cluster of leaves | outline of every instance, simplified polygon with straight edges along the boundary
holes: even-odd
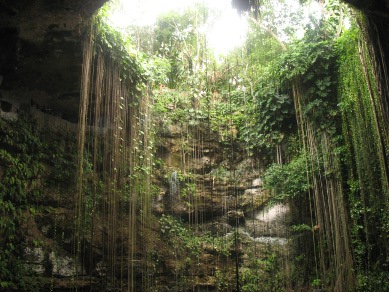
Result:
[[[224,236],[216,237],[207,232],[195,231],[181,220],[169,215],[163,215],[159,220],[161,235],[161,240],[167,244],[165,249],[159,251],[159,259],[163,261],[165,260],[169,262],[170,272],[174,274],[177,278],[171,289],[183,291],[197,284],[197,278],[202,276],[204,270],[208,270],[208,264],[216,267],[216,283],[219,289],[226,290],[226,287],[231,287],[234,282],[234,275],[231,270],[226,266],[220,267],[215,259],[211,264],[208,257],[201,257],[205,252],[211,254],[218,254],[217,258],[227,259],[232,255],[231,253],[234,249],[234,236]]]
[[[0,169],[1,173],[0,188],[0,281],[0,287],[4,289],[10,288],[14,289],[18,287],[21,283],[20,277],[24,271],[20,259],[22,251],[22,247],[19,236],[18,229],[23,222],[24,214],[31,206],[33,206],[42,194],[42,187],[40,184],[40,179],[43,169],[41,164],[42,154],[41,148],[43,145],[34,126],[25,120],[18,120],[14,122],[0,121],[0,135],[2,138],[0,142]]]
[[[260,259],[253,257],[250,261],[249,265],[240,269],[240,273],[241,287],[243,292],[260,291],[282,291],[283,286],[282,279],[282,273],[280,265],[280,259],[276,252],[272,252],[264,258]]]
[[[152,85],[153,88],[156,85],[168,84],[169,82],[169,74],[171,71],[171,65],[168,59],[156,56],[151,56],[147,58],[146,57],[146,62],[144,62],[145,72],[147,79]]]
[[[109,55],[109,59],[119,65],[121,69],[121,78],[126,81],[133,90],[139,92],[144,88],[147,77],[143,64],[142,59],[143,56],[133,48],[130,36],[122,33],[109,25],[107,19],[109,11],[109,6],[107,5],[100,9],[93,22],[92,21],[92,26],[95,31],[95,41],[97,45],[99,45],[102,51]]]
[[[32,181],[38,179],[43,171],[40,162],[43,157],[42,149],[43,144],[34,125],[24,119],[20,119],[14,122],[0,121],[0,133],[2,137],[1,141],[0,160],[0,167],[5,168],[1,182],[1,199],[4,201],[12,201],[19,206],[23,206],[35,200],[40,194],[37,190],[37,186],[32,185]]]
[[[74,137],[61,135],[61,132],[54,135],[50,132],[39,130],[35,123],[29,116],[21,115],[17,121],[6,121],[0,120],[0,134],[2,138],[0,142],[0,269],[0,288],[7,289],[25,289],[20,285],[24,285],[22,277],[25,271],[21,258],[24,243],[22,240],[21,227],[25,219],[26,212],[34,213],[41,202],[44,189],[52,188],[58,191],[63,190],[70,191],[75,182],[74,170],[76,169],[76,142]]]
[[[226,85],[220,84],[221,92],[216,103],[215,101],[209,109],[208,108],[210,119],[210,126],[213,131],[218,132],[221,141],[229,141],[233,138],[237,137],[238,133],[234,133],[237,131],[248,122],[247,117],[244,112],[245,94],[240,87],[240,79],[236,77],[228,81],[232,84],[227,87]],[[237,84],[234,84],[236,79],[238,80]]]
[[[290,134],[296,127],[294,109],[292,99],[288,95],[275,92],[275,88],[259,86],[258,87],[254,94],[255,99],[252,107],[248,109],[248,115],[252,117],[243,126],[241,130],[241,139],[250,147],[254,149],[264,149],[268,150],[278,144],[282,142],[286,135]]]
[[[193,97],[193,94],[186,92],[165,88],[163,88],[157,92],[155,92],[153,110],[153,114],[156,120],[159,124],[157,131],[158,134],[165,134],[169,135],[169,126],[174,125],[181,127],[184,125],[195,126],[202,123],[205,124],[208,118],[208,114],[204,108],[200,106],[195,106],[196,102]],[[189,133],[182,133],[185,135],[189,135]]]
[[[337,122],[339,119],[337,108],[337,97],[336,93],[337,85],[337,75],[333,73],[337,71],[335,43],[328,34],[319,23],[317,27],[307,31],[303,39],[293,43],[285,54],[275,62],[275,69],[274,76],[287,88],[291,88],[293,83],[300,82],[303,96],[301,113],[304,119],[311,121],[317,128],[331,133],[335,133]]]
[[[185,256],[188,264],[192,264],[195,259],[202,253],[204,249],[211,249],[220,255],[227,257],[231,255],[231,251],[234,245],[234,237],[214,237],[207,233],[196,233],[185,225],[181,220],[169,215],[162,215],[159,221],[162,238],[168,242],[172,246],[172,250],[176,256],[183,258],[185,261]]]
[[[187,93],[169,89],[167,88],[160,88],[162,89],[158,92],[158,96],[155,98],[155,102],[153,108],[153,112],[157,118],[163,121],[166,125],[174,123],[178,123],[179,124],[187,120],[187,113],[189,109],[193,109],[190,104],[190,100]]]
[[[296,38],[297,31],[303,21],[301,17],[302,7],[298,8],[292,3],[277,2],[277,5],[270,1],[262,1],[261,6],[261,13],[257,18],[249,16],[250,32],[244,47],[245,51],[243,63],[241,64],[242,51],[236,52],[236,65],[232,66],[228,65],[221,69],[225,76],[240,80],[239,84],[228,84],[219,82],[216,86],[219,92],[228,91],[224,96],[233,97],[228,101],[221,101],[217,107],[223,109],[224,102],[224,112],[216,108],[216,112],[223,112],[225,116],[231,116],[230,120],[225,121],[220,117],[220,121],[236,127],[238,137],[253,154],[259,153],[262,158],[269,158],[273,160],[275,146],[286,146],[287,136],[296,131],[296,125],[290,80],[280,72],[284,61],[288,64],[291,55],[298,54],[294,46],[290,45],[292,40]],[[217,124],[219,117],[216,113],[215,124]],[[230,60],[235,58],[231,55]],[[301,60],[305,57],[301,55]]]
[[[51,188],[57,188],[61,190],[65,190],[70,191],[72,187],[75,187],[76,179],[74,171],[77,169],[77,144],[76,137],[68,133],[57,133],[53,136],[51,132],[44,132],[39,134],[43,143],[42,148],[40,151],[44,153],[42,158],[44,159],[45,164],[45,186]]]
[[[309,189],[308,177],[307,168],[307,158],[303,155],[302,155],[292,160],[289,164],[282,165],[280,164],[274,164],[269,167],[266,171],[264,177],[265,188],[271,191],[274,195],[273,200],[277,202],[288,202],[292,199],[300,197],[305,195]]]
[[[162,215],[159,221],[161,227],[160,229],[162,234],[167,236],[169,241],[174,245],[174,249],[175,249],[177,253],[180,249],[184,254],[188,253],[191,256],[198,256],[201,250],[202,238],[194,235],[192,231],[185,227],[184,224],[177,219],[171,216],[166,215]]]
[[[158,18],[154,32],[153,50],[157,56],[164,58],[169,61],[170,69],[168,73],[169,87],[176,88],[181,87],[193,74],[196,70],[196,65],[200,62],[199,57],[200,52],[196,50],[197,45],[204,41],[198,31],[199,23],[205,23],[207,16],[207,9],[201,5],[198,5],[193,8],[181,12],[170,12],[163,15]]]
[[[389,230],[388,221],[388,189],[383,179],[382,158],[382,153],[379,149],[380,142],[378,138],[376,123],[378,119],[373,112],[375,109],[371,102],[370,93],[375,100],[377,93],[369,88],[366,81],[366,75],[372,80],[372,64],[368,62],[361,64],[361,56],[368,60],[360,42],[361,32],[354,27],[337,40],[337,48],[339,67],[339,102],[343,120],[343,134],[345,142],[345,153],[344,162],[347,169],[347,197],[351,222],[350,226],[353,249],[357,267],[358,287],[359,291],[384,291],[389,290],[388,281],[384,280],[383,275],[388,266],[387,259],[383,255],[387,253],[387,235]]]

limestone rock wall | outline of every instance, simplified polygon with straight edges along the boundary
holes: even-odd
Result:
[[[205,124],[199,126],[201,135],[198,128],[188,129],[181,128],[177,125],[171,126],[167,135],[163,133],[158,142],[157,160],[162,161],[157,172],[157,179],[156,183],[160,188],[160,195],[157,199],[153,209],[158,213],[168,213],[188,219],[196,212],[206,221],[219,216],[235,217],[239,215],[243,221],[246,214],[254,209],[259,209],[268,199],[268,195],[263,189],[263,184],[260,176],[261,172],[261,166],[259,162],[245,156],[244,151],[238,143],[233,146],[235,154],[231,155],[231,145],[225,145],[217,140],[218,133],[213,132],[207,133]],[[193,205],[196,200],[196,206]]]
[[[24,98],[21,100],[11,101],[12,104],[17,103],[27,105],[33,105],[41,110],[74,122],[77,122],[82,62],[82,50],[81,41],[85,25],[90,17],[106,0],[57,0],[51,1],[45,0],[17,1],[0,0],[0,83],[1,97],[6,95],[12,98]]]

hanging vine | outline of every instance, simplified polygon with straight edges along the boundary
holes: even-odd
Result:
[[[76,260],[93,267],[100,261],[99,265],[106,270],[104,285],[135,291],[140,287],[148,287],[147,277],[142,278],[141,283],[136,278],[135,264],[140,260],[146,273],[149,267],[147,260],[148,249],[144,250],[139,259],[139,237],[145,227],[149,226],[151,192],[150,187],[150,175],[152,163],[151,151],[153,147],[148,130],[151,124],[149,109],[148,93],[145,89],[143,71],[139,63],[119,34],[110,31],[98,15],[85,39],[80,114],[78,182],[78,191],[75,200],[75,227],[76,233],[74,243]],[[97,260],[93,250],[94,242],[101,242],[103,246],[103,253]],[[92,175],[83,171],[89,164],[92,170]],[[94,270],[89,270],[91,281]],[[145,247],[149,246],[148,242],[144,241]],[[109,51],[115,47],[113,54]]]
[[[386,236],[388,232],[388,193],[385,162],[386,158],[385,151],[382,147],[383,130],[380,126],[380,116],[376,109],[376,103],[379,98],[375,86],[373,64],[367,61],[369,52],[363,41],[361,33],[356,27],[340,38],[337,47],[339,52],[340,68],[340,81],[339,91],[341,102],[340,107],[343,118],[343,134],[346,144],[347,183],[349,207],[352,226],[351,230],[352,240],[358,270],[358,288],[362,290],[374,289],[383,290],[388,288],[382,274],[388,254],[388,244]]]

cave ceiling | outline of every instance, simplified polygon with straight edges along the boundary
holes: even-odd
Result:
[[[78,102],[80,86],[80,76],[82,68],[82,38],[84,25],[94,12],[108,0],[0,0],[0,92],[2,97],[8,95],[23,96],[25,104],[32,104],[43,110],[50,111],[72,121],[76,120],[78,109]]]

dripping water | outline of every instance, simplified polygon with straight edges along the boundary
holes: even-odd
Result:
[[[179,198],[180,190],[180,185],[177,171],[173,171],[170,176],[169,181],[169,191],[171,199],[171,200],[175,200]]]

